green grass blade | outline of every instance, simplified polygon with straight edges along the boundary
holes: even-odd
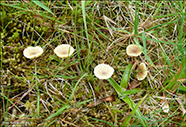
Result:
[[[70,106],[66,104],[67,105],[65,105],[61,108],[55,113],[50,116],[46,119],[46,121],[54,117],[59,115],[62,111],[66,109],[70,109],[72,107]],[[77,103],[76,106],[79,105],[86,103],[91,101],[93,99],[91,99],[81,102]]]
[[[158,39],[157,40],[152,38],[148,38],[148,37],[146,37],[146,40],[151,40],[151,41],[160,42],[165,44],[172,44],[172,45],[177,45],[176,44],[170,41],[170,42],[168,38],[165,37],[167,41],[163,41]],[[137,37],[142,38],[142,36],[139,35],[137,35]],[[136,39],[136,38],[135,39]],[[168,42],[167,41],[168,41]]]
[[[17,16],[7,23],[7,24],[3,29],[3,34],[7,28],[10,23],[11,25],[11,22],[15,20],[17,18],[26,13],[27,12],[23,12],[17,15]]]
[[[57,121],[57,117],[56,119],[52,121],[52,122],[47,125],[47,127],[50,127],[53,123]]]
[[[163,23],[159,25],[154,26],[144,31],[147,32],[158,27],[161,27],[165,25],[171,24],[177,22],[183,18],[177,18],[179,19],[175,20],[169,22]]]
[[[175,48],[176,51],[180,53],[181,53],[177,47],[178,47],[178,44],[176,43],[171,42],[167,37],[164,36],[162,36],[166,38],[165,39],[168,41],[162,41],[158,39],[157,40],[155,39],[150,38],[146,37],[146,40],[149,40],[154,41],[160,43],[160,42],[166,44],[172,44]],[[142,47],[139,43],[137,39],[135,37],[134,40],[139,47]],[[143,38],[142,36],[138,35],[136,35],[138,36],[136,37]],[[143,51],[143,48],[140,49]]]
[[[135,37],[134,40],[136,43],[141,49],[144,54],[147,61],[151,63],[151,66],[152,64],[154,68],[161,74],[161,73],[156,67],[152,61],[147,54],[146,45],[146,37],[144,31],[142,34],[143,46],[143,48],[141,48],[141,46]]]
[[[77,87],[77,86],[83,77],[87,75],[87,73],[85,73],[77,82],[75,85],[75,86],[69,99],[67,103],[66,104],[66,105],[65,105],[61,108],[55,113],[50,116],[46,119],[46,121],[60,114],[63,110],[71,108],[71,106],[67,105],[69,103],[72,98]]]
[[[83,77],[87,75],[87,73],[85,73],[77,82],[75,85],[75,86],[70,97],[69,98],[68,103],[67,101],[67,105],[73,97],[75,91],[77,87],[77,86]]]
[[[149,7],[155,9],[153,8],[157,8],[149,4],[142,2],[138,1],[134,1],[136,4],[136,2],[140,5],[145,5]]]
[[[153,19],[161,18],[173,16],[181,15],[181,14],[185,15],[186,13],[184,12],[179,12],[181,13],[176,13],[165,15],[164,15],[153,17]]]
[[[121,81],[120,85],[121,87],[126,89],[126,88],[128,85],[128,81],[130,77],[130,75],[132,68],[133,65],[131,64],[129,64],[126,68]]]
[[[141,122],[141,124],[145,127],[147,127],[148,126],[146,121],[145,120],[144,118],[143,120],[143,116],[138,108],[140,106],[136,106],[136,104],[127,96],[124,98],[121,99],[126,102],[131,108],[133,111],[134,109],[134,111],[139,118]],[[140,105],[142,103],[141,100],[138,104]],[[130,120],[129,117],[128,119]],[[146,99],[146,96],[145,97]],[[141,103],[140,104],[140,102],[141,102]],[[136,109],[135,110],[135,108],[136,108]]]
[[[123,90],[122,89],[118,84],[117,82],[116,84],[116,81],[114,79],[110,78],[106,80],[110,81],[109,82],[114,88],[118,93],[120,96],[122,94]]]
[[[6,103],[6,107],[4,106],[5,115],[4,116],[5,120],[3,121],[7,122],[7,119],[5,118],[8,118],[8,109],[9,103],[8,99],[7,99]],[[8,92],[7,98],[8,98],[9,98],[10,89]],[[7,127],[7,126],[8,125],[4,126]],[[4,98],[3,99],[4,101]],[[5,101],[4,102],[5,104]],[[1,116],[2,118],[2,115]]]
[[[81,1],[82,7],[83,19],[85,31],[88,45],[88,49],[87,60],[86,59],[87,66],[86,70],[88,70],[90,63],[90,53],[91,47],[89,41],[89,37],[87,27],[86,20],[86,16],[85,5],[85,1]]]
[[[166,57],[166,52],[165,54],[164,50],[162,50],[162,53],[161,53],[165,61],[168,65],[171,70],[172,68],[171,63],[168,57],[167,55]]]
[[[76,106],[89,102],[93,100],[94,99],[88,99],[90,100],[81,101],[83,102],[76,103]]]
[[[129,97],[123,94],[123,93],[125,90],[118,85],[115,81],[114,79],[110,78],[106,80],[110,81],[109,82],[115,89],[122,98],[122,100],[126,102],[132,109],[134,109],[136,105],[135,104]],[[139,109],[135,109],[137,110],[135,111],[137,115],[141,118],[143,117]],[[147,124],[145,120],[144,119],[140,119],[142,124],[144,125],[142,126],[147,126]]]
[[[128,95],[137,93],[141,90],[138,89],[133,89],[129,90],[122,92],[122,95],[125,95],[123,96]]]
[[[14,104],[10,99],[0,92],[0,95],[4,97],[6,99],[13,105],[14,105],[14,106],[19,112],[23,114],[23,112],[15,105]]]
[[[32,0],[32,2],[39,6],[53,15],[55,14],[47,7],[42,3],[41,2],[37,0],[38,1]]]
[[[183,36],[184,38],[183,33],[184,24],[185,14],[183,14],[181,22],[181,25],[179,31],[179,37],[178,44],[178,48],[183,56],[184,52],[183,45],[184,45],[183,40],[184,39]]]
[[[1,3],[0,4],[3,5],[15,8],[22,10],[28,11],[27,10],[27,9],[17,6],[9,4]]]
[[[131,117],[132,119],[132,115],[134,115],[134,114],[137,110],[138,108],[143,102],[146,98],[147,97],[147,93],[134,108],[131,112],[129,116],[124,120],[126,121],[124,121],[122,126],[127,126],[129,124]],[[144,121],[140,121],[143,123],[143,126],[147,126],[146,125]]]
[[[106,80],[110,81],[109,82],[115,89],[122,98],[122,100],[126,102],[132,109],[134,109],[136,105],[135,104],[129,97],[123,94],[125,90],[118,85],[115,81],[114,79],[110,78]],[[141,118],[142,118],[142,115],[139,109],[135,109],[137,110],[135,111],[137,115]],[[142,126],[147,126],[147,124],[145,120],[144,119],[140,119],[142,124],[144,125]]]
[[[45,121],[49,120],[54,117],[59,115],[59,113],[60,115],[63,110],[71,108],[71,106],[66,105],[61,108],[55,113],[48,117]]]
[[[109,40],[111,41],[111,39],[109,38],[97,28],[95,26],[94,24],[94,26],[97,31],[98,32],[104,37]],[[104,28],[107,29],[109,28]]]
[[[182,127],[183,125],[183,127],[186,126],[186,125],[185,121],[183,124],[182,122],[186,116],[186,112],[182,117],[182,118],[179,123],[177,127],[180,127],[180,123]]]
[[[186,87],[185,87],[181,85],[180,85],[177,90],[181,91],[186,92]]]
[[[96,121],[98,121],[103,122],[113,127],[116,127],[114,125],[106,121],[94,118],[89,118]]]
[[[178,79],[179,79],[182,74],[184,75],[184,78],[186,78],[186,72],[185,74],[186,66],[186,56],[185,56],[181,64],[180,68],[177,72],[172,78],[168,84],[165,88],[169,88],[170,89],[176,84]]]
[[[138,9],[137,2],[135,2],[135,17],[134,26],[135,34],[138,34]]]
[[[143,46],[143,48],[144,54],[146,58],[153,66],[153,67],[157,69],[154,64],[148,56],[147,54],[146,43],[146,37],[144,31],[142,34]]]
[[[159,10],[162,5],[164,1],[161,1],[161,3],[157,3],[158,6],[152,17],[156,17],[155,16],[159,11]]]

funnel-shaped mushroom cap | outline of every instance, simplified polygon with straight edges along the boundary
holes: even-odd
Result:
[[[114,69],[110,66],[106,64],[101,64],[97,65],[94,69],[94,73],[97,78],[102,79],[106,79],[110,78],[113,74],[114,73]]]
[[[143,80],[147,75],[147,69],[145,64],[143,63],[142,63],[138,66],[137,71],[137,75],[136,76],[138,80]]]
[[[28,48],[24,49],[23,54],[25,57],[30,59],[39,57],[43,52],[43,49],[39,46],[35,46],[37,47],[26,47]]]
[[[130,45],[128,45],[126,49],[127,55],[132,56],[139,56],[141,53],[142,52],[138,45],[132,44]]]
[[[54,49],[54,52],[57,56],[61,58],[65,58],[72,55],[75,50],[73,47],[68,44],[62,44],[58,46]]]

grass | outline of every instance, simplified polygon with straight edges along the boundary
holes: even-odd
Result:
[[[19,2],[3,1],[0,3],[1,11],[0,27],[1,33],[1,52],[0,67],[1,71],[0,100],[0,122],[1,126],[11,126],[9,125],[24,126],[117,126],[186,126],[185,116],[186,102],[186,24],[185,1],[116,1],[112,2],[108,1],[57,1],[42,2],[30,1]],[[115,71],[112,77],[101,82],[93,75],[94,67],[101,63],[106,63],[113,67]],[[59,44],[69,44],[76,49],[74,54],[67,58],[62,59],[57,57],[53,51]],[[44,53],[39,57],[35,59],[28,59],[23,56],[23,50],[29,46],[40,46],[44,49]],[[135,76],[137,67],[141,62],[145,63],[148,69],[148,75],[144,80],[138,81]],[[137,57],[129,57],[126,53],[126,47],[130,44],[137,44],[141,49],[143,53]],[[164,103],[168,103],[170,112],[166,113],[163,109]],[[115,99],[108,101],[103,99],[111,95],[115,96]]]

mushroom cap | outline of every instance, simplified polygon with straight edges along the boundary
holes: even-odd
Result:
[[[94,69],[94,73],[97,78],[102,79],[107,79],[111,77],[113,75],[114,71],[114,70],[110,65],[106,64],[101,64],[97,65]]]
[[[54,52],[57,56],[61,58],[65,58],[71,56],[75,50],[73,47],[68,44],[60,44],[62,45],[58,45],[54,50]]]
[[[143,80],[147,75],[147,69],[145,64],[143,63],[141,63],[138,67],[137,69],[138,73],[137,72],[136,78],[139,80]]]
[[[30,59],[39,57],[43,52],[43,49],[39,46],[34,47],[30,46],[32,47],[26,47],[28,48],[24,49],[23,54],[25,57]]]
[[[127,55],[131,56],[135,56],[135,57],[140,55],[142,52],[138,45],[134,44],[130,44],[132,45],[128,45],[126,49]]]

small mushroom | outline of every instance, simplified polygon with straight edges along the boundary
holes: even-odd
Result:
[[[138,66],[137,70],[137,74],[136,77],[138,80],[142,80],[145,79],[146,75],[147,77],[147,69],[145,64],[143,63],[142,63]]]
[[[58,46],[54,49],[54,52],[57,56],[61,58],[65,58],[71,56],[75,50],[73,47],[68,44],[62,44]]]
[[[101,64],[97,65],[94,69],[94,73],[97,78],[102,79],[106,79],[110,78],[113,74],[114,73],[114,69],[110,66],[106,64]]]
[[[128,45],[126,49],[127,55],[131,56],[135,56],[135,57],[140,55],[142,52],[138,45],[134,44],[130,44],[132,45]]]
[[[26,47],[28,48],[24,49],[23,54],[25,57],[30,59],[39,57],[43,52],[43,49],[39,46],[34,47],[30,46],[32,47]]]

